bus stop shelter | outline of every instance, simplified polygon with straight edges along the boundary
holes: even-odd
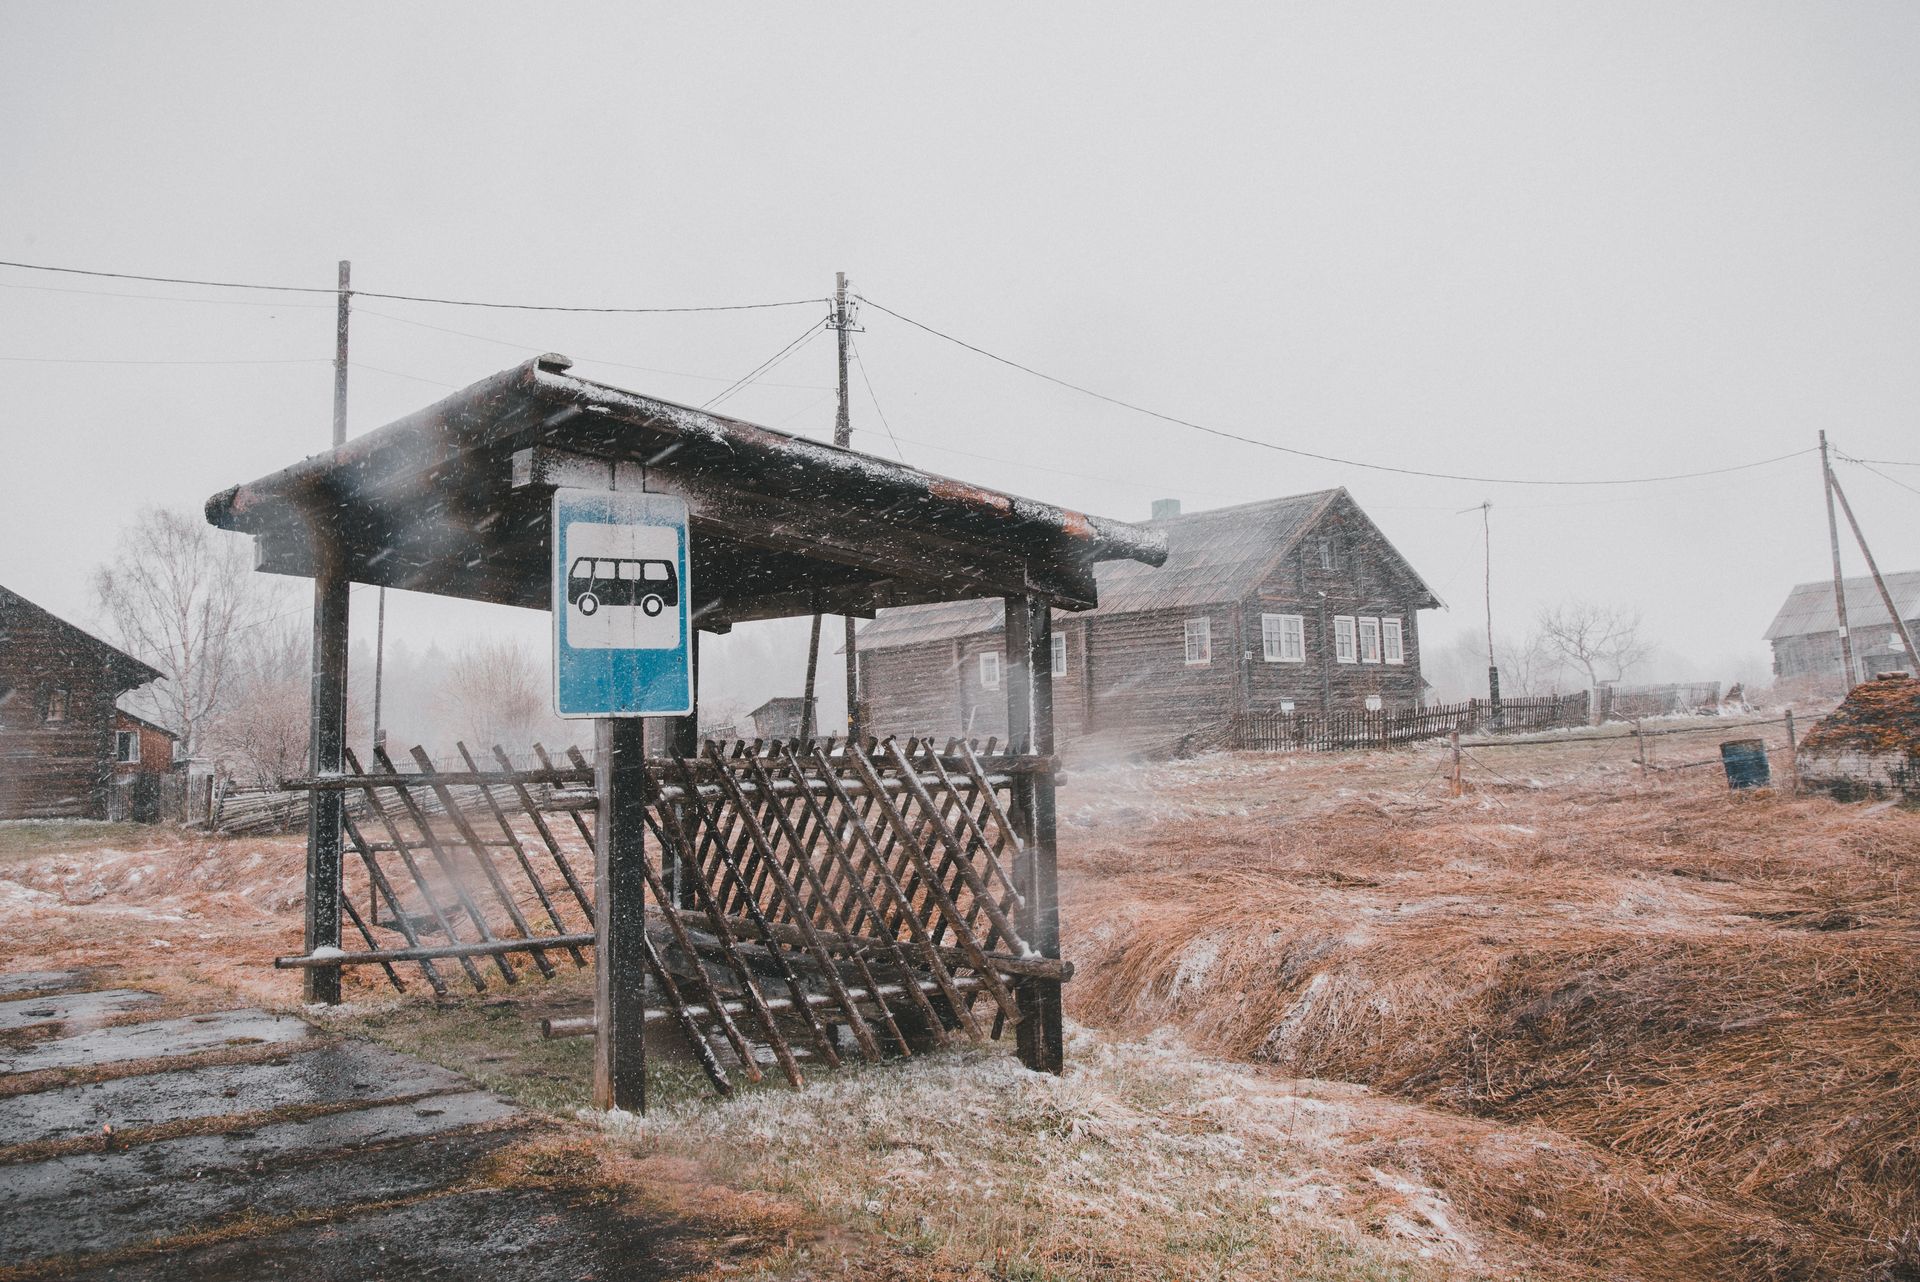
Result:
[[[291,785],[310,790],[305,954],[284,961],[304,968],[309,1001],[339,1001],[341,966],[415,964],[438,985],[435,959],[489,959],[511,981],[507,953],[546,963],[554,949],[596,949],[596,1100],[611,1108],[644,1104],[643,1026],[667,1018],[698,1044],[724,1037],[752,1077],[755,1044],[784,1048],[783,1020],[804,1025],[830,1061],[829,1023],[851,1030],[864,1053],[912,1007],[939,1041],[951,1029],[977,1030],[970,1007],[982,999],[1017,1030],[1023,1060],[1037,1069],[1060,1067],[1059,926],[1054,890],[1054,764],[1049,652],[1051,611],[1096,605],[1095,564],[1118,558],[1163,562],[1165,536],[572,376],[568,359],[550,354],[503,371],[411,415],[207,501],[210,523],[255,537],[258,569],[315,580],[312,775]],[[550,511],[555,487],[677,495],[689,505],[690,619],[698,630],[722,633],[738,622],[824,612],[868,617],[886,607],[993,596],[1005,601],[1010,742],[983,755],[965,743],[759,745],[731,756],[697,742],[695,715],[676,719],[668,752],[649,762],[637,720],[601,721],[595,761],[513,775],[507,770],[403,776],[377,748],[378,770],[360,771],[345,742],[348,585],[359,582],[544,610],[551,599]],[[477,897],[460,896],[466,915],[408,910],[380,863],[400,856],[425,896],[435,889],[411,855],[502,884],[491,862],[502,845],[528,863],[520,834],[493,799],[511,791],[560,858],[532,785],[592,785],[595,825],[570,812],[594,848],[593,896],[574,884],[592,932],[542,934],[500,893],[506,916],[489,927]],[[342,894],[344,854],[365,862],[371,895],[387,894],[404,946],[381,948]],[[478,837],[446,790],[477,787],[504,835]],[[457,830],[462,852],[411,797],[431,787]],[[363,837],[346,802],[364,796],[388,840]],[[343,908],[369,947],[342,951]],[[718,1087],[725,1071],[701,1050]],[[766,996],[771,974],[787,996]]]

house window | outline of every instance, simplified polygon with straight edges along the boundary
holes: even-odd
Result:
[[[1000,654],[988,652],[979,655],[979,664],[980,682],[983,688],[992,690],[1000,688]]]
[[[1375,712],[1381,711],[1383,704],[1381,696],[1377,695],[1368,695],[1365,700],[1365,706],[1368,711]]]
[[[1317,539],[1318,560],[1320,569],[1330,571],[1339,571],[1344,569],[1344,550],[1340,536],[1336,534],[1321,537]]]
[[[1335,616],[1334,621],[1335,660],[1339,663],[1350,664],[1357,662],[1355,618],[1348,616]]]
[[[1295,710],[1295,703],[1291,700],[1282,700],[1280,703],[1280,712],[1283,714],[1292,714]]]
[[[1261,619],[1263,656],[1266,662],[1303,662],[1305,657],[1303,617],[1298,615],[1262,614]]]
[[[49,723],[66,721],[68,714],[68,690],[62,687],[52,687],[47,692],[44,720]]]
[[[1384,659],[1387,664],[1400,665],[1405,663],[1403,626],[1401,618],[1383,618],[1381,622]]]
[[[1379,618],[1364,617],[1357,620],[1359,640],[1359,656],[1362,663],[1376,664],[1381,662],[1381,630]]]
[[[123,731],[115,731],[115,761],[119,763],[138,763],[140,759],[139,737],[137,732]]]
[[[1210,617],[1186,619],[1184,632],[1185,644],[1185,663],[1190,666],[1210,664],[1211,660]]]
[[[1065,633],[1054,633],[1050,640],[1050,670],[1053,675],[1064,675],[1067,670],[1067,638]]]

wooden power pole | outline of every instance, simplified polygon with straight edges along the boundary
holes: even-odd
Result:
[[[1879,570],[1859,524],[1837,479],[1829,472],[1829,506],[1836,497],[1849,523],[1892,624],[1906,654],[1910,673],[1920,677],[1920,653],[1916,652],[1915,643],[1898,607]]]
[[[346,731],[349,588],[341,550],[331,539],[320,539],[315,567],[309,757],[310,776],[339,775],[343,769]],[[342,915],[343,793],[335,790],[314,790],[309,807],[304,943],[306,952],[339,947]],[[350,295],[350,263],[343,259],[338,266],[338,280],[332,442],[337,449],[346,440]],[[341,998],[341,967],[312,967],[305,972],[305,998],[310,1003],[337,1004]]]
[[[1819,433],[1819,442],[1827,518],[1829,529],[1838,631],[1846,690],[1850,692],[1855,684],[1855,673],[1838,538],[1834,496],[1835,486],[1829,458],[1826,434],[1823,429]]]
[[[849,370],[848,366],[850,322],[847,304],[846,278],[844,272],[837,272],[833,315],[829,325],[838,332],[838,402],[833,443],[842,449],[850,446]],[[844,618],[844,651],[846,667],[847,733],[849,741],[857,741],[860,734],[859,716],[858,661],[854,618],[850,614]],[[822,617],[816,608],[812,620],[803,704],[803,735],[810,737],[816,733],[816,677]]]

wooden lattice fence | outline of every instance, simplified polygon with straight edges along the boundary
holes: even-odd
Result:
[[[1019,985],[1070,976],[1033,910],[1040,869],[1031,840],[1031,780],[1053,769],[1050,758],[1002,754],[970,742],[888,741],[854,749],[828,742],[707,743],[701,754],[647,760],[641,876],[645,881],[644,1018],[676,1026],[718,1091],[730,1091],[733,1073],[758,1081],[763,1058],[798,1087],[805,1057],[834,1065],[848,1050],[870,1060],[945,1043],[954,1032],[980,1039],[1022,1020]],[[475,990],[586,963],[594,938],[595,770],[576,749],[559,765],[536,747],[537,769],[516,768],[499,748],[485,767],[461,745],[463,770],[440,770],[417,748],[408,771],[377,750],[371,771],[349,753],[344,776],[290,784],[300,790],[335,789],[357,800],[344,819],[349,868],[341,905],[364,950],[279,959],[282,966],[377,964],[398,989],[408,968],[439,994],[461,978]],[[593,1032],[593,1019],[551,1021],[553,1035]]]

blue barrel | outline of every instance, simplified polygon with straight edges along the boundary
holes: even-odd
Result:
[[[1769,786],[1770,772],[1765,742],[1759,738],[1724,742],[1720,746],[1723,765],[1731,789],[1739,789]]]

